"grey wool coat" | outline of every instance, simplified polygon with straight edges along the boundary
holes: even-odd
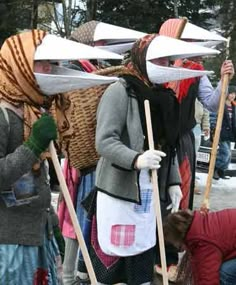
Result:
[[[1,135],[0,140],[0,218],[0,244],[17,244],[33,246],[38,246],[43,244],[43,240],[45,233],[46,225],[50,212],[50,208],[51,194],[49,182],[46,169],[44,163],[41,163],[40,173],[35,178],[35,186],[38,192],[38,198],[34,200],[29,204],[20,206],[6,207],[6,206],[1,196],[2,191],[6,191],[23,175],[30,171],[32,167],[38,160],[34,153],[27,147],[23,145],[23,126],[22,119],[11,110],[7,110],[8,113],[9,123],[7,121],[1,108],[0,110],[0,131]]]
[[[98,189],[114,197],[137,203],[140,203],[138,176],[139,171],[134,168],[134,164],[138,156],[143,152],[144,138],[141,124],[137,99],[133,96],[128,96],[126,89],[126,83],[122,78],[119,81],[109,86],[103,95],[99,104],[97,112],[96,145],[97,152],[101,155],[96,171],[96,179],[95,184]],[[171,185],[180,185],[181,183],[176,157],[168,167],[168,157],[162,160],[161,167],[163,175],[159,175],[161,179],[159,179],[159,185],[162,184],[162,177],[166,179],[167,172],[169,172],[167,185],[165,185],[162,191],[161,196],[164,200],[166,196],[166,189]]]

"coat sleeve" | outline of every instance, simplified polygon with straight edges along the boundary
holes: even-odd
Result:
[[[128,108],[128,102],[129,98],[126,92],[125,86],[121,82],[117,82],[117,83],[110,85],[103,95],[98,108],[97,114],[97,118],[96,137],[95,139],[97,152],[103,157],[107,159],[113,163],[121,167],[128,169],[132,169],[134,161],[138,154],[138,152],[133,150],[128,147],[121,141],[121,137],[126,127],[127,116]]]
[[[2,111],[0,111],[0,135],[1,133],[0,140],[0,192],[3,190],[8,190],[11,186],[13,184],[23,175],[29,171],[30,171],[34,163],[38,162],[37,158],[29,148],[23,145],[22,145],[15,149],[15,151],[9,154],[7,153],[8,145],[10,137],[9,130],[9,124],[6,120],[4,116]]]
[[[200,241],[198,244],[191,253],[192,253],[191,261],[192,265],[193,276],[194,280],[194,284],[205,285],[219,285],[220,283],[220,273],[219,275],[221,265],[222,263],[222,254],[218,248],[211,244],[203,242]]]
[[[198,99],[208,111],[215,112],[217,112],[219,104],[219,101],[221,92],[221,82],[220,80],[216,88],[214,89],[210,81],[207,76],[203,76],[200,78],[198,94]]]
[[[204,108],[203,110],[202,125],[202,129],[204,130],[208,130],[210,129],[210,125],[209,112],[208,110]]]

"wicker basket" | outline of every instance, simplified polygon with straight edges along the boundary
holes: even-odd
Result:
[[[95,166],[99,158],[95,148],[95,139],[96,119],[96,115],[97,107],[101,97],[108,85],[108,84],[85,89],[82,89],[70,92],[70,98],[72,106],[71,117],[70,123],[72,127],[73,131],[73,135],[69,142],[65,155],[68,157],[71,166],[81,170],[87,168]],[[124,66],[119,66],[115,67],[111,67],[94,72],[100,75],[113,76],[117,76],[123,72]]]

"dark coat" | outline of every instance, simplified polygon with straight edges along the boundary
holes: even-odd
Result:
[[[192,224],[188,232],[185,240],[185,244],[192,256],[191,260],[194,280],[195,285],[220,285],[220,275],[219,275],[221,264],[226,261],[236,257],[236,209],[228,209],[222,211],[207,213],[209,214],[202,214],[199,212],[195,212]]]
[[[223,119],[222,124],[222,126],[220,136],[220,140],[222,141],[226,141],[235,142],[236,140],[236,105],[234,104],[232,104],[232,118],[230,118],[227,106],[225,106]],[[212,113],[211,112],[210,117],[211,130],[214,130],[216,126],[217,118],[217,113]]]

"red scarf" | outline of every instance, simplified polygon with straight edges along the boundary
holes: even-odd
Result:
[[[192,84],[196,83],[199,78],[200,77],[196,77],[192,78],[186,79],[179,81],[177,81],[169,83],[169,87],[173,89],[175,92],[179,102],[181,102],[183,98],[187,96],[188,94],[189,89]],[[185,61],[179,60],[177,60],[174,66],[179,67],[181,67],[193,70],[204,70],[204,67],[200,63],[188,60],[183,60]]]

